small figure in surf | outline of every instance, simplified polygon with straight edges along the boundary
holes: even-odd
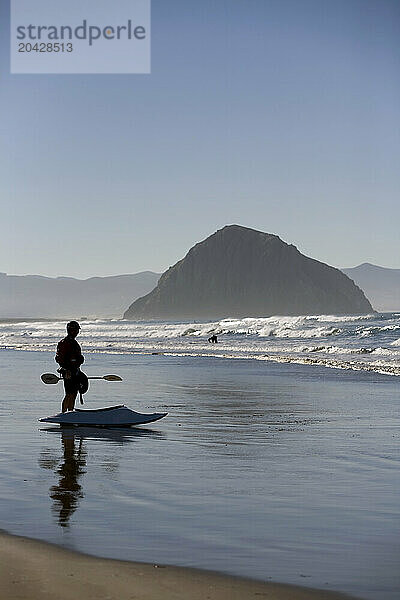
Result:
[[[208,342],[211,343],[216,343],[218,342],[217,335],[213,334],[212,336],[208,338]]]
[[[75,321],[70,321],[67,325],[67,336],[60,341],[57,346],[57,351],[55,359],[60,366],[59,372],[63,379],[65,392],[65,396],[62,403],[62,413],[74,410],[76,397],[81,388],[81,376],[83,375],[80,370],[80,366],[85,361],[81,351],[81,347],[75,339],[79,332],[81,326]]]

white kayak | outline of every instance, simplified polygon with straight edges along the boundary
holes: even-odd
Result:
[[[148,414],[138,413],[130,409],[124,405],[110,407],[97,409],[77,409],[64,413],[60,413],[53,416],[46,417],[39,419],[40,422],[49,423],[53,423],[70,426],[118,427],[126,427],[154,422],[166,416],[169,413],[154,413]]]

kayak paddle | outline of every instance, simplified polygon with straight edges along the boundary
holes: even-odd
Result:
[[[43,383],[48,384],[57,384],[57,383],[64,378],[62,378],[52,373],[46,373],[41,375],[41,379]],[[88,379],[102,379],[108,381],[122,381],[122,377],[115,375],[105,375],[103,376],[96,376],[88,377]]]

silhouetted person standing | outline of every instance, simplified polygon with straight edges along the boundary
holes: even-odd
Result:
[[[80,326],[76,321],[72,321],[67,324],[67,336],[60,341],[57,346],[57,351],[55,359],[60,366],[59,372],[63,378],[65,391],[65,396],[62,403],[62,412],[70,411],[74,410],[75,402],[80,385],[80,365],[85,361],[81,351],[81,347],[75,339],[79,332]]]

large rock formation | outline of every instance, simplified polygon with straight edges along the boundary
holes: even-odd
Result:
[[[282,241],[278,236],[264,233],[236,225],[231,225],[223,228],[193,247],[183,259],[170,268],[162,275],[156,288],[150,293],[134,302],[125,313],[124,319],[171,319],[176,320],[255,316],[321,314],[356,314],[373,312],[372,306],[358,287],[339,270],[303,255],[293,246]]]
[[[387,311],[392,312],[400,310],[400,269],[385,268],[368,263],[364,263],[354,268],[342,269],[343,272],[362,288],[371,300],[376,309],[383,312]]]

